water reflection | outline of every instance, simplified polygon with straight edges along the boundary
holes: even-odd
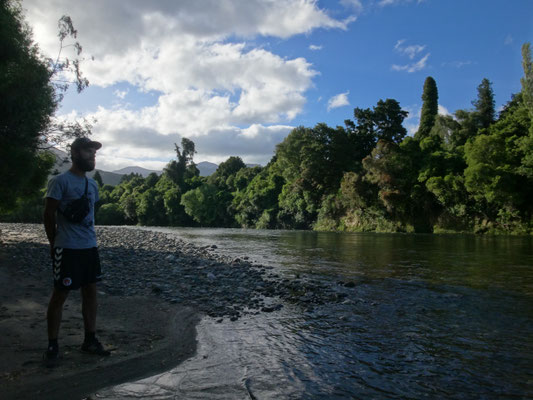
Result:
[[[138,382],[127,384],[99,393],[102,398],[268,399],[345,398],[533,398],[533,256],[531,238],[491,238],[462,235],[391,235],[186,229],[177,232],[186,239],[201,244],[216,243],[220,251],[236,256],[253,254],[253,258],[289,273],[308,271],[334,284],[339,279],[353,279],[357,284],[352,293],[344,302],[326,305],[311,312],[289,305],[277,313],[243,318],[236,322],[219,324],[206,317],[198,327],[199,354],[170,372]]]

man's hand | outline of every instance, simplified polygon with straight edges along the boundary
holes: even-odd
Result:
[[[54,258],[54,246],[56,230],[56,211],[59,205],[59,201],[48,196],[45,200],[45,208],[43,217],[46,234],[48,238],[50,245],[50,254],[53,261]]]

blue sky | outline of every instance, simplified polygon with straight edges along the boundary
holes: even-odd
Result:
[[[313,126],[321,121],[336,127],[352,116],[354,107],[373,107],[379,99],[395,98],[410,114],[404,125],[411,133],[417,129],[424,79],[431,75],[437,82],[441,113],[471,108],[480,81],[487,77],[492,83],[498,109],[520,90],[522,43],[533,40],[533,1],[527,0],[338,0],[321,1],[301,0],[200,0],[196,2],[131,0],[122,2],[57,0],[43,8],[37,0],[24,0],[23,4],[36,39],[45,55],[57,52],[56,24],[61,14],[71,15],[87,59],[81,66],[92,85],[82,93],[69,92],[58,113],[59,118],[96,118],[92,136],[104,145],[98,156],[98,168],[112,170],[131,165],[160,170],[173,156],[173,143],[186,136],[196,143],[196,161],[221,162],[233,155],[240,156],[245,162],[267,164],[276,146],[296,125]]]

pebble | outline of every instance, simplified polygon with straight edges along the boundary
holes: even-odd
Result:
[[[237,258],[221,255],[215,251],[219,247],[214,244],[201,247],[184,241],[175,235],[130,227],[109,227],[97,226],[96,231],[104,279],[99,285],[99,290],[109,295],[134,296],[132,295],[157,296],[169,302],[191,306],[219,321],[228,316],[232,322],[245,314],[255,315],[259,312],[271,313],[280,310],[285,302],[297,305],[308,311],[322,304],[333,303],[346,300],[348,289],[355,287],[355,283],[349,282],[338,285],[327,285],[304,274],[289,276],[278,271],[270,271],[275,267],[248,262],[248,257]],[[49,250],[43,226],[38,224],[22,224],[0,223],[1,241],[2,248],[16,263],[22,274],[41,276],[50,270]]]

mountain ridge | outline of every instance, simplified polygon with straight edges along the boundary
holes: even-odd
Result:
[[[155,173],[160,176],[164,171],[152,170],[136,166],[128,166],[126,167],[112,171],[97,169],[88,173],[88,177],[93,177],[97,171],[100,173],[103,183],[115,186],[119,184],[123,176],[132,173],[140,174],[144,179],[151,173]],[[52,148],[47,150],[55,156],[56,160],[52,169],[52,175],[64,172],[71,168],[71,163],[68,154],[60,149]],[[217,170],[218,165],[207,161],[203,161],[195,165],[200,170],[200,176],[204,177],[209,176]],[[249,167],[259,166],[257,164],[245,164]]]

